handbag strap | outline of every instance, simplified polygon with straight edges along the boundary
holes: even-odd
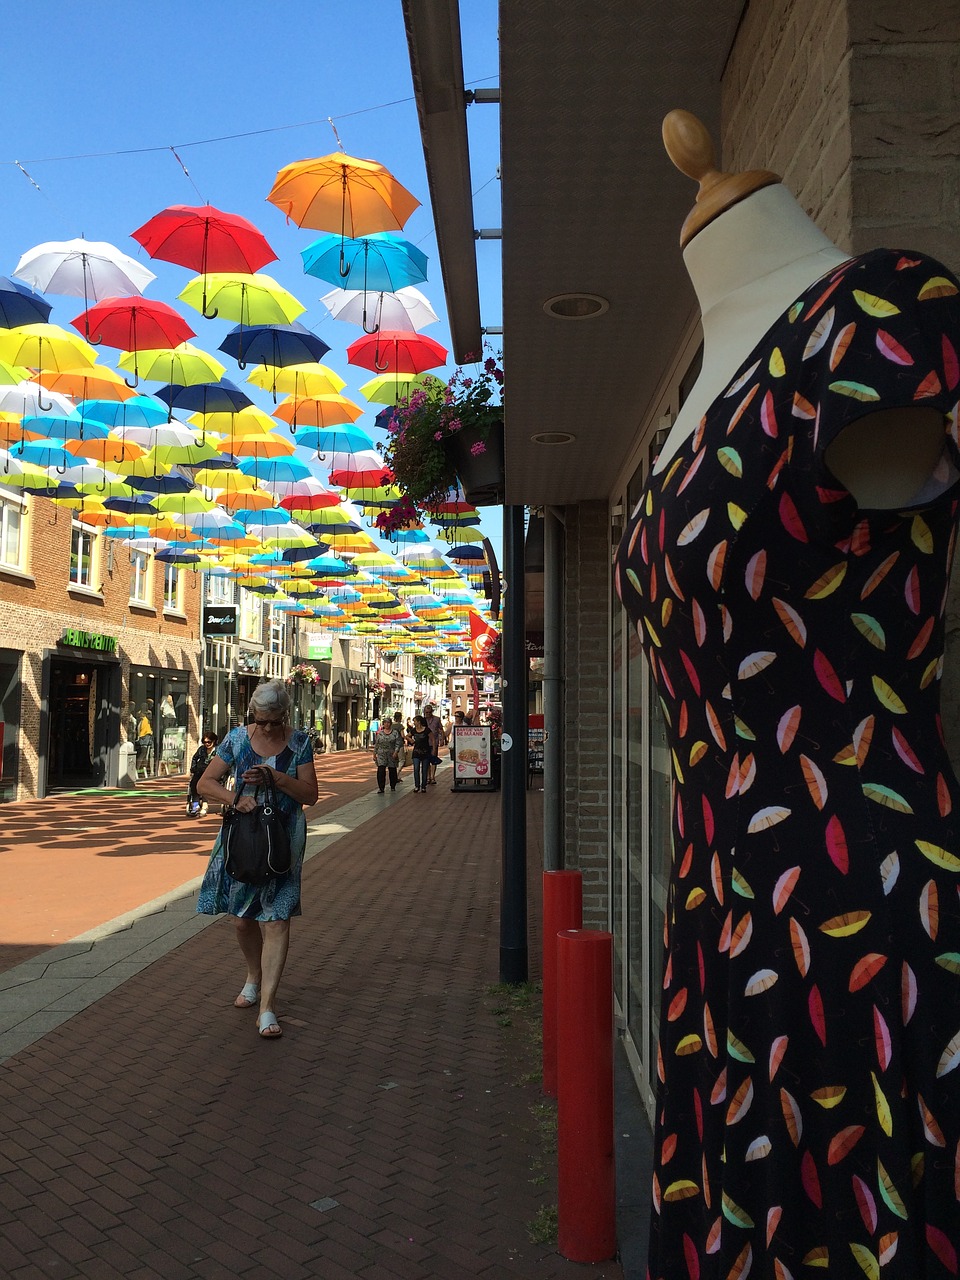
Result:
[[[265,796],[265,808],[274,811],[279,811],[278,792],[271,773],[269,781],[255,786],[254,791],[254,797],[256,801],[262,788]],[[236,807],[236,802],[240,797],[247,784],[241,780],[235,792],[235,797],[232,803],[232,807]]]

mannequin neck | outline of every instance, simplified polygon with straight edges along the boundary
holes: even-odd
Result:
[[[809,274],[809,284],[846,258],[806,215],[789,191],[780,183],[762,189],[727,210],[697,234],[684,251],[684,261],[699,301],[705,330],[709,329],[710,312],[739,292],[762,281],[765,287],[776,289],[776,274],[783,273],[787,291],[795,279]]]

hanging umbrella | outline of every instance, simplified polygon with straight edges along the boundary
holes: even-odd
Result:
[[[38,323],[0,331],[0,360],[5,360],[12,364],[26,366],[32,369],[53,371],[93,365],[97,359],[97,352],[78,335],[54,324]]]
[[[447,350],[433,339],[411,331],[384,331],[360,337],[347,347],[347,358],[350,363],[380,372],[417,373],[443,365],[447,358]]]
[[[47,322],[52,306],[25,284],[7,277],[0,277],[0,327],[13,328],[27,324]]]
[[[230,331],[218,348],[235,359],[242,370],[251,362],[278,367],[320,360],[331,347],[301,323],[295,321],[290,324],[279,324],[260,326],[238,326]]]
[[[316,361],[289,365],[283,368],[258,365],[247,376],[247,381],[255,386],[272,391],[275,398],[278,392],[295,396],[337,394],[346,386],[345,381],[332,369]]]
[[[302,427],[293,432],[297,446],[316,451],[318,455],[335,454],[340,457],[343,453],[352,454],[354,450],[361,449],[372,443],[366,433],[357,428],[345,425],[334,427]]]
[[[74,407],[70,398],[60,393],[48,393],[38,382],[27,380],[11,386],[0,386],[0,412],[23,416],[31,414],[41,414],[46,412],[71,413]]]
[[[293,454],[294,444],[277,432],[264,432],[257,434],[247,434],[237,437],[226,437],[219,447],[222,452],[228,452],[236,457],[277,458]]]
[[[416,390],[433,386],[442,387],[443,382],[432,373],[414,374],[393,372],[380,374],[369,380],[360,387],[360,392],[370,402],[394,406],[400,401],[409,398]],[[388,430],[388,420],[381,421],[381,415],[377,415],[376,423],[381,429]],[[393,415],[391,410],[386,417],[391,419]]]
[[[154,273],[110,243],[75,238],[71,240],[45,242],[34,247],[23,254],[12,274],[34,288],[50,293],[83,297],[86,309],[88,302],[110,297],[140,294],[156,278]]]
[[[40,371],[37,375],[37,381],[45,388],[83,400],[97,399],[119,401],[131,398],[134,394],[120,375],[107,366],[97,365],[78,369],[67,369],[59,371]]]
[[[118,366],[128,372],[139,369],[139,377],[149,381],[156,381],[183,386],[219,380],[226,368],[212,356],[187,342],[183,342],[175,347],[137,352],[131,351],[123,352],[118,361]]]
[[[178,299],[203,312],[206,318],[214,318],[219,314],[222,318],[239,321],[242,326],[290,323],[306,310],[304,305],[272,278],[264,274],[234,273],[214,273],[192,279],[178,295]],[[206,307],[214,308],[211,315],[206,312]]]
[[[365,411],[352,400],[339,394],[326,394],[313,396],[287,397],[274,409],[274,416],[290,424],[292,429],[299,427],[314,427],[323,428],[340,424],[356,422]],[[373,440],[363,432],[357,432],[369,446]]]
[[[120,468],[145,457],[146,451],[134,442],[119,439],[109,433],[99,436],[92,436],[92,428],[101,429],[106,433],[106,426],[93,422],[85,422],[82,438],[68,439],[64,447],[72,454],[95,460],[106,466]]]
[[[110,427],[117,428],[125,432],[128,428],[139,427],[155,427],[168,420],[168,411],[150,396],[132,395],[128,400],[100,399],[85,399],[78,402],[77,410],[84,418],[102,422]]]
[[[150,256],[190,268],[205,276],[210,272],[255,272],[277,257],[261,232],[245,218],[207,205],[197,207],[174,205],[162,210],[130,235],[147,250]],[[204,299],[201,309],[206,318],[211,318]]]
[[[279,171],[267,199],[300,227],[337,232],[344,237],[356,237],[376,231],[401,230],[419,203],[384,166],[374,161],[352,157],[340,152],[327,156],[293,162]]]
[[[155,392],[156,397],[173,409],[204,414],[212,413],[233,412],[253,405],[251,398],[231,381],[221,378],[218,382],[200,383],[184,387],[171,384],[160,388]]]
[[[247,475],[255,476],[264,487],[271,488],[274,482],[285,482],[303,479],[313,474],[309,466],[296,457],[271,459],[252,457],[240,459],[236,469]]]
[[[97,345],[103,344],[126,351],[154,350],[175,346],[196,335],[184,319],[169,305],[160,301],[138,297],[108,297],[88,309],[71,321],[72,325],[87,336],[88,340]]]
[[[384,291],[391,291],[427,280],[428,259],[424,253],[406,239],[380,232],[357,239],[342,239],[337,235],[323,235],[301,252],[305,274],[369,295]],[[361,304],[361,312],[372,308]]]
[[[398,330],[419,330],[437,321],[438,317],[425,296],[411,284],[392,291],[369,294],[361,289],[334,289],[320,298],[334,319],[360,325],[365,329],[368,315],[372,318],[375,327]]]
[[[108,428],[104,425],[96,422],[86,423],[78,412],[72,410],[67,414],[26,415],[22,420],[24,431],[38,433],[45,439],[63,441],[80,439],[87,435],[91,438],[104,437],[108,436]]]

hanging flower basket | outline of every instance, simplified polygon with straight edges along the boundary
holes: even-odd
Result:
[[[504,440],[502,419],[498,418],[488,424],[473,424],[443,438],[442,446],[455,472],[466,501],[478,506],[502,504],[504,496]]]

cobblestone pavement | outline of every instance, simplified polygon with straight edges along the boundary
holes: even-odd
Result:
[[[55,797],[31,806],[5,806],[0,850],[7,889],[29,878],[13,911],[4,911],[0,976],[0,1272],[10,1280],[81,1277],[85,1280],[225,1280],[229,1277],[340,1280],[458,1280],[462,1277],[621,1280],[619,1263],[577,1267],[559,1257],[554,1244],[532,1244],[528,1228],[556,1199],[554,1157],[549,1149],[549,1111],[531,1074],[539,1066],[537,998],[512,1000],[496,989],[499,941],[500,802],[496,796],[452,794],[445,769],[426,795],[413,794],[409,779],[395,795],[376,796],[368,755],[346,753],[318,760],[323,799],[311,812],[301,919],[293,921],[291,951],[277,1009],[284,1034],[277,1042],[257,1038],[254,1013],[231,1006],[244,976],[230,921],[195,917],[193,886],[215,832],[215,820],[187,821],[177,780],[162,779],[130,797]],[[530,969],[538,971],[539,818],[530,814]]]

